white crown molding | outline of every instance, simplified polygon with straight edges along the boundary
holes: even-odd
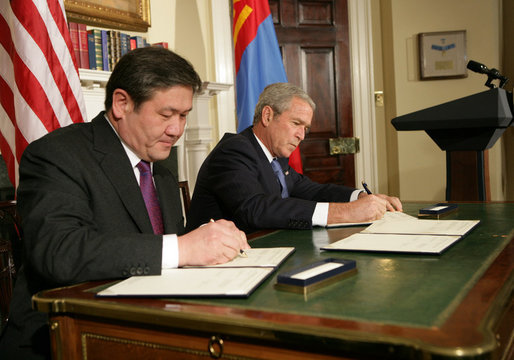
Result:
[[[231,21],[229,1],[210,0],[210,4],[212,24],[213,57],[215,73],[215,81],[222,83],[233,85],[235,80],[235,70],[232,40],[232,25]],[[236,133],[235,89],[232,87],[221,93],[216,97],[217,119],[217,131],[215,135],[214,143],[217,143],[223,136],[227,132]]]

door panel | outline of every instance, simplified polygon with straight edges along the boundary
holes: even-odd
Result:
[[[313,180],[322,183],[336,183],[355,187],[354,155],[330,155],[328,142],[330,138],[345,137],[353,137],[353,130],[351,100],[350,68],[347,0],[269,0],[278,40],[289,82],[296,84],[306,90],[316,103],[317,107],[315,112],[311,131],[300,146],[305,174]]]

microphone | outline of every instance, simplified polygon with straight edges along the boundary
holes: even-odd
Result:
[[[491,81],[497,79],[501,81],[499,86],[501,89],[508,80],[505,76],[501,75],[499,71],[495,68],[489,69],[485,65],[475,61],[471,60],[467,63],[467,68],[471,71],[487,75],[488,79],[485,85],[491,88],[495,88]]]
[[[488,69],[485,65],[475,61],[471,60],[467,63],[467,68],[475,72],[479,73],[493,76],[495,78],[500,79],[502,76],[498,70],[493,68],[494,69]]]

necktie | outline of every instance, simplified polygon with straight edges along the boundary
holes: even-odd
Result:
[[[140,172],[140,187],[150,219],[153,228],[154,234],[163,234],[163,224],[162,215],[155,187],[153,181],[152,175],[149,162],[142,160],[137,164],[137,167]]]
[[[271,163],[273,169],[278,179],[281,186],[281,194],[282,198],[286,198],[289,197],[288,191],[285,179],[285,176],[281,167],[277,159],[273,159]]]

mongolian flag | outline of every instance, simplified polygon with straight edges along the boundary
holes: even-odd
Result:
[[[22,154],[27,144],[56,129],[72,123],[83,122],[86,117],[85,106],[64,8],[63,0],[0,0],[0,149],[7,166],[9,177],[14,186],[18,186],[18,165]]]
[[[233,36],[235,54],[238,133],[252,125],[255,107],[260,94],[267,85],[278,82],[287,82],[287,77],[285,72],[270,10],[268,0],[233,0],[234,9]],[[297,172],[303,173],[299,147],[290,156],[289,163]]]

